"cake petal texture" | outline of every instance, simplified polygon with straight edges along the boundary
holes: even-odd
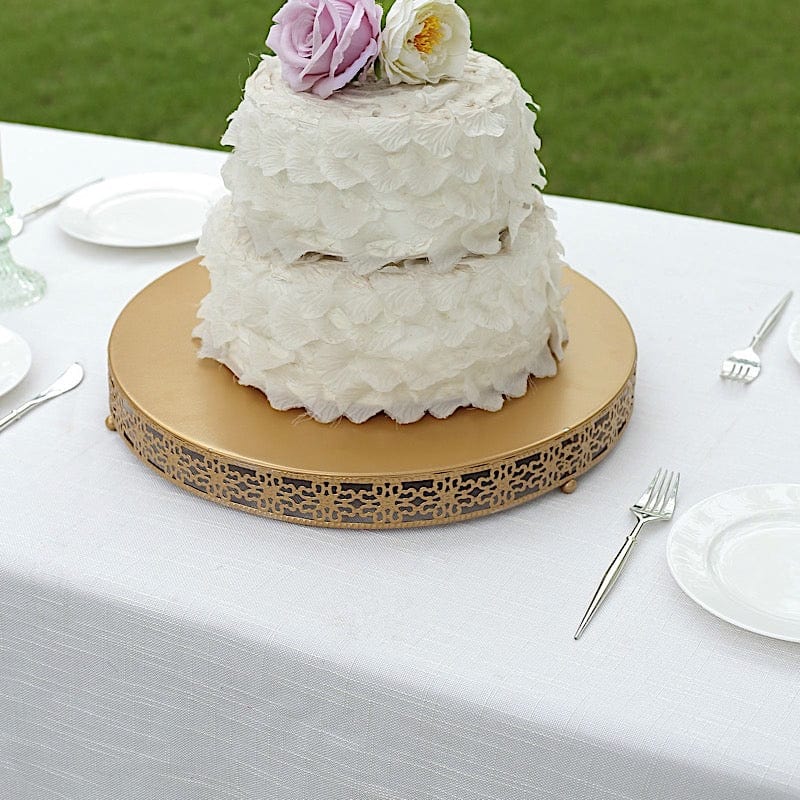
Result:
[[[537,108],[514,74],[489,56],[469,51],[461,78],[433,84],[393,86],[372,76],[347,87],[327,102],[311,93],[296,93],[282,80],[279,60],[266,55],[249,79],[222,143],[234,147],[222,171],[229,193],[210,212],[198,248],[211,279],[211,290],[198,309],[199,358],[212,358],[228,366],[242,384],[260,389],[277,410],[297,409],[326,424],[344,417],[360,424],[383,411],[399,423],[413,423],[426,414],[445,419],[464,405],[497,412],[507,399],[525,395],[532,377],[554,376],[567,339],[560,279],[564,264],[553,221],[540,192],[545,183],[534,126]]]
[[[237,217],[231,198],[222,199],[210,214],[198,247],[211,276],[212,290],[201,305],[196,334],[201,340],[199,356],[216,359],[230,368],[243,384],[259,388],[277,410],[302,409],[321,423],[344,417],[360,424],[383,410],[399,423],[413,423],[427,413],[444,418],[466,404],[490,411],[500,410],[506,397],[520,397],[527,391],[529,376],[554,376],[567,337],[561,306],[560,277],[564,264],[551,219],[537,191],[513,246],[507,233],[496,256],[466,256],[446,273],[425,259],[362,274],[336,258],[308,258],[286,265],[280,257],[259,255],[248,230]]]
[[[421,86],[379,84],[375,80],[352,86],[337,95],[334,104],[307,93],[294,93],[281,79],[278,59],[267,56],[248,80],[241,106],[232,116],[222,143],[235,148],[223,169],[223,178],[231,193],[235,220],[249,231],[256,254],[287,267],[309,253],[343,258],[362,276],[383,269],[387,264],[426,258],[433,270],[448,272],[468,255],[493,255],[499,251],[501,237],[509,234],[512,247],[521,223],[531,214],[532,187],[544,188],[544,170],[535,153],[540,143],[534,131],[535,108],[514,74],[489,56],[471,51],[461,80]]]

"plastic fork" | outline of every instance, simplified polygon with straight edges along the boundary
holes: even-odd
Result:
[[[631,509],[637,519],[637,523],[603,577],[575,634],[574,639],[578,640],[615,583],[628,559],[640,532],[646,524],[655,521],[666,521],[672,518],[675,510],[680,477],[680,473],[659,469],[647,489]]]
[[[757,379],[761,373],[762,367],[761,359],[755,350],[756,346],[769,334],[781,316],[793,296],[793,292],[789,292],[780,302],[763,323],[747,348],[735,351],[723,362],[720,375],[723,379],[747,383],[751,383]]]

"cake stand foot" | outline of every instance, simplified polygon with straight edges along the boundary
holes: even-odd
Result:
[[[112,415],[108,415],[105,420],[105,425],[109,431],[116,431],[117,429],[116,423]]]
[[[560,487],[563,494],[572,494],[578,489],[578,484],[576,479],[571,479]]]

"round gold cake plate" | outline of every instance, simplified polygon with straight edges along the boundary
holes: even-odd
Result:
[[[344,420],[325,426],[296,411],[274,411],[260,391],[239,385],[231,372],[215,361],[197,359],[198,342],[191,337],[199,302],[210,289],[206,270],[195,260],[168,273],[138,294],[120,314],[109,342],[110,428],[116,429],[138,458],[178,486],[213,501],[252,513],[306,525],[349,528],[395,528],[442,524],[485,515],[523,503],[555,488],[574,489],[574,480],[607,455],[619,439],[632,413],[637,348],[631,327],[619,307],[598,287],[570,269],[566,273],[566,315],[571,339],[557,377],[535,381],[525,397],[510,401],[498,414],[465,408],[444,421],[429,417],[404,427],[381,415],[360,426]]]

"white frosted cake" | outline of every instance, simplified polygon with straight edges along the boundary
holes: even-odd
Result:
[[[413,423],[427,413],[443,419],[464,405],[497,412],[508,398],[525,395],[531,377],[554,376],[567,337],[561,306],[562,252],[540,190],[544,185],[532,100],[513,73],[487,55],[469,50],[458,78],[432,83],[391,83],[372,74],[326,98],[289,88],[277,56],[265,56],[247,82],[242,103],[232,116],[222,144],[234,146],[222,173],[230,194],[211,211],[199,245],[213,287],[199,310],[200,357],[216,359],[232,370],[242,384],[259,388],[276,410],[302,409],[322,423],[346,417],[358,424],[383,411],[400,423]]]

